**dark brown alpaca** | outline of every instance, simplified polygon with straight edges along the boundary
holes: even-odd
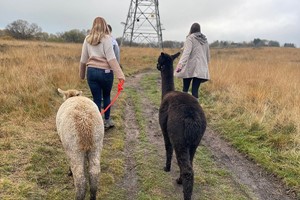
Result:
[[[177,91],[175,92],[173,74],[173,60],[178,57],[180,53],[171,56],[162,52],[158,59],[157,69],[161,71],[162,85],[162,99],[159,111],[159,122],[164,138],[166,153],[166,165],[164,169],[168,173],[171,168],[172,153],[174,148],[180,172],[180,176],[177,180],[177,184],[183,184],[183,188],[184,200],[190,200],[192,195],[194,179],[193,164],[193,159],[197,148],[206,129],[206,119],[203,111],[196,98],[189,94]]]

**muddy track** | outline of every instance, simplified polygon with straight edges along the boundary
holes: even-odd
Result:
[[[136,120],[134,111],[133,106],[131,101],[130,99],[127,103],[125,110],[125,120],[126,118],[125,129],[126,136],[125,143],[125,175],[123,181],[123,185],[126,190],[126,195],[128,200],[135,199],[137,199],[138,186],[137,182],[136,165],[134,154],[135,153],[138,140],[137,138],[139,134],[139,128]]]
[[[239,153],[225,141],[215,132],[208,127],[201,143],[203,145],[210,151],[218,165],[230,173],[237,186],[243,185],[251,194],[249,199],[268,200],[293,200],[297,198],[295,196],[291,191],[284,187],[279,179],[265,172],[260,166],[249,160],[243,155]],[[123,184],[126,186],[127,194],[128,199],[135,199],[138,192],[137,175],[135,166],[136,166],[135,160],[133,155],[138,141],[137,137],[139,133],[137,122],[134,112],[134,105],[132,105],[132,101],[129,99],[127,100],[125,122],[126,126],[125,130],[126,134],[125,150],[126,162],[126,172]],[[146,131],[150,141],[158,150],[162,165],[163,166],[165,159],[165,153],[163,140],[158,122],[158,109],[150,103],[146,96],[140,95],[143,103],[143,115],[146,120],[147,126]],[[126,87],[134,88],[139,94],[143,94],[140,87],[140,81],[143,76],[149,73],[141,73],[126,79]],[[170,173],[174,181],[180,173],[174,156],[173,161],[173,168]],[[182,188],[174,182],[174,190],[180,197],[182,194]],[[194,188],[193,196],[195,197],[201,194],[200,190]]]

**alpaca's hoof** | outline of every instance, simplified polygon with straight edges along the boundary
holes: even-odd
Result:
[[[68,171],[68,176],[72,176],[73,174],[71,170]]]
[[[164,167],[164,171],[166,172],[170,172],[170,168]]]
[[[182,180],[183,179],[179,178],[177,179],[176,180],[177,184],[181,185],[182,184]]]

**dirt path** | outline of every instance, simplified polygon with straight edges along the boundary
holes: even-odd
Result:
[[[244,185],[251,194],[251,199],[266,200],[291,200],[296,199],[292,193],[287,190],[279,180],[273,176],[268,174],[260,167],[247,159],[224,141],[219,135],[208,128],[201,143],[203,145],[210,150],[215,160],[219,166],[230,172],[233,180],[237,183],[237,188],[240,185]],[[137,142],[138,130],[137,121],[133,112],[134,108],[130,99],[128,100],[126,108],[126,114],[125,118],[127,126],[125,130],[126,132],[126,142],[125,146],[126,162],[127,167],[124,181],[124,185],[127,185],[128,199],[135,199],[138,191],[137,179],[134,156],[132,156]],[[156,146],[160,155],[159,156],[164,164],[165,160],[165,153],[163,140],[158,122],[158,110],[145,96],[140,95],[143,103],[143,115],[147,123],[147,134],[150,143]],[[140,94],[142,94],[141,88],[139,87],[141,78],[148,73],[142,73],[135,76],[128,78],[126,82],[126,87],[132,87]],[[171,175],[174,181],[177,177],[179,172],[175,157],[173,159],[173,168],[171,171]],[[175,191],[180,197],[182,194],[182,188],[174,182]],[[193,197],[201,195],[201,191],[194,187]]]
[[[125,151],[125,158],[126,156],[125,163],[126,161],[125,175],[123,183],[127,192],[126,196],[127,196],[128,200],[132,199],[136,199],[137,194],[138,190],[137,178],[136,169],[136,164],[134,156],[134,153],[136,149],[137,142],[137,138],[139,133],[139,129],[136,120],[134,111],[133,106],[131,101],[128,101],[127,104],[125,114],[126,112],[125,120],[126,118],[125,129],[126,134]]]

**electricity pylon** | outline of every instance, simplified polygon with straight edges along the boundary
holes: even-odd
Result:
[[[131,1],[126,21],[127,22],[122,24],[124,24],[124,29],[121,44],[121,46],[126,43],[130,46],[134,45],[134,43],[138,43],[143,44],[147,43],[151,46],[155,46],[158,47],[163,48],[162,37],[162,31],[158,6],[158,0],[131,0]]]

